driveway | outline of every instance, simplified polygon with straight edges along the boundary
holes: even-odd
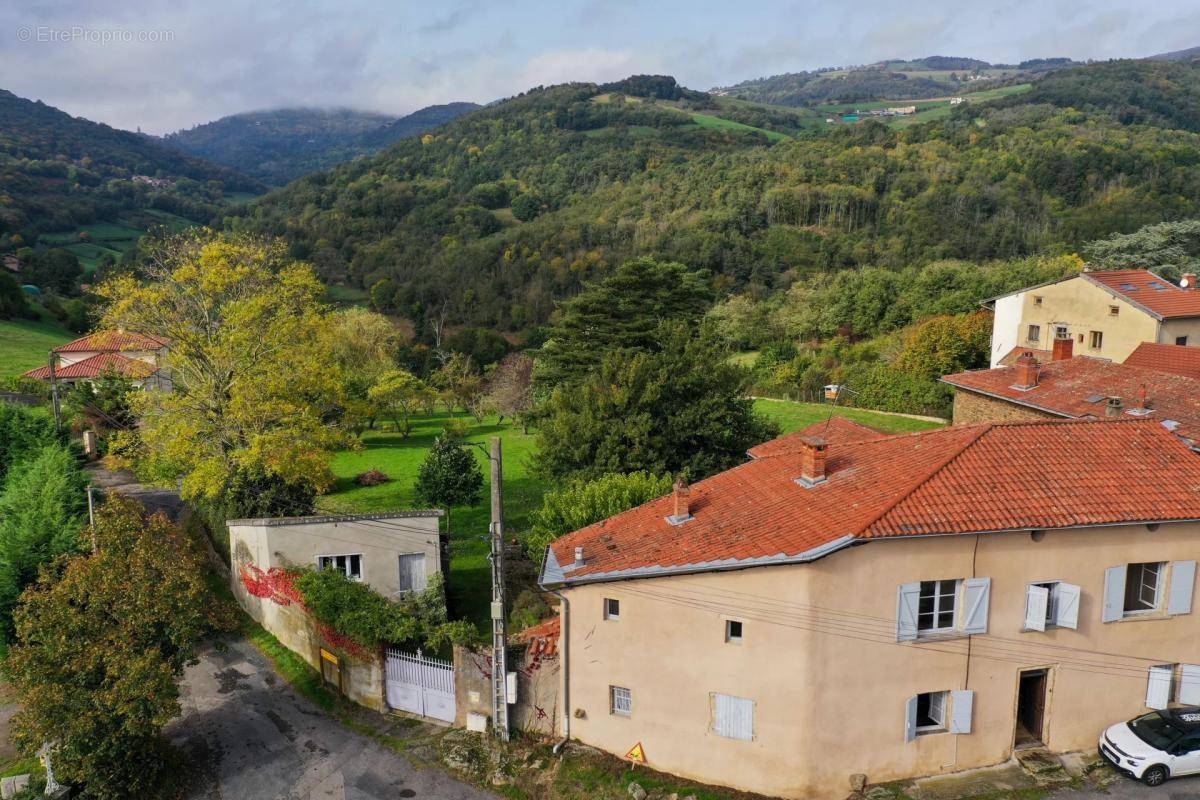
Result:
[[[407,797],[434,800],[491,800],[497,796],[459,781],[432,765],[422,763],[417,750],[401,754],[387,748],[370,737],[351,731],[310,704],[274,673],[265,657],[247,643],[236,640],[224,653],[210,647],[203,651],[199,663],[186,669],[182,696],[183,716],[168,727],[167,736],[188,754],[200,774],[186,800],[378,800]],[[376,725],[410,739],[424,727],[407,719],[377,717]]]

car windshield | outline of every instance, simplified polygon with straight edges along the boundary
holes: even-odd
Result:
[[[1152,747],[1159,750],[1166,750],[1185,732],[1156,711],[1131,720],[1128,724],[1132,731],[1141,739]]]

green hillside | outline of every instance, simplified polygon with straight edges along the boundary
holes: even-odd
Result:
[[[44,312],[42,318],[35,320],[0,320],[0,379],[11,377],[47,363],[49,350],[77,337]]]

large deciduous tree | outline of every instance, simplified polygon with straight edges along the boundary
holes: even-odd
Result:
[[[94,554],[68,556],[43,571],[38,583],[27,590],[16,613],[17,640],[4,664],[6,673],[21,697],[22,708],[14,720],[14,742],[28,754],[51,742],[56,778],[83,785],[86,797],[108,799],[174,797],[179,788],[169,744],[160,736],[164,724],[180,714],[179,683],[184,665],[195,656],[199,641],[216,627],[228,627],[232,618],[213,602],[204,582],[205,562],[197,547],[160,514],[148,518],[136,502],[114,497],[98,510],[94,532],[98,547]]]
[[[752,401],[743,395],[748,376],[745,369],[727,362],[727,353],[711,334],[694,337],[685,323],[666,323],[658,329],[660,352],[616,352],[606,357],[599,370],[580,382],[558,387],[541,409],[536,470],[546,477],[580,476],[593,477],[612,472],[686,473],[690,479],[699,479],[743,462],[748,448],[776,435],[778,427],[754,414]]]
[[[411,417],[418,409],[428,406],[435,393],[432,388],[406,370],[395,369],[382,374],[368,391],[368,397],[380,414],[390,418],[401,438],[407,438],[412,430]]]
[[[291,482],[306,482],[320,490],[331,482],[329,462],[333,448],[345,440],[337,421],[345,391],[339,367],[329,349],[330,312],[320,301],[324,289],[309,266],[290,260],[279,242],[197,229],[148,243],[142,281],[126,274],[112,278],[98,290],[108,303],[102,319],[103,328],[122,328],[168,339],[167,365],[175,391],[140,393],[135,409],[142,419],[141,432],[149,457],[159,465],[158,473],[182,476],[184,497],[217,499],[236,469],[261,470]]]
[[[511,353],[496,366],[489,379],[487,395],[487,403],[499,416],[502,421],[506,417],[521,422],[523,429],[527,432],[528,417],[527,413],[533,406],[532,380],[534,369],[534,360],[524,353]]]

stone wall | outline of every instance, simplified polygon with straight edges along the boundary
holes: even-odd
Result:
[[[555,734],[557,715],[561,713],[559,706],[560,674],[560,660],[557,655],[545,655],[535,641],[509,648],[509,671],[517,673],[517,702],[510,705],[510,728],[550,738]],[[489,718],[492,714],[491,699],[492,658],[488,651],[479,652],[456,645],[454,652],[454,661],[456,677],[456,727],[466,727],[468,715],[473,712]]]
[[[956,389],[953,406],[953,425],[964,425],[988,422],[1005,422],[1047,419],[1062,419],[1060,416],[961,389]]]

